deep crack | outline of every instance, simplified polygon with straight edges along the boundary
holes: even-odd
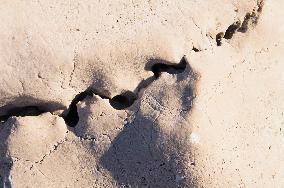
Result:
[[[114,108],[118,110],[124,109],[131,106],[137,98],[136,94],[130,91],[127,91],[119,95],[114,96],[111,100],[110,98],[110,105]]]
[[[87,96],[91,96],[94,94],[89,90],[85,90],[87,91],[82,92],[75,96],[75,97],[72,101],[68,108],[67,113],[66,115],[63,115],[63,119],[64,119],[66,124],[69,126],[74,127],[78,123],[79,119],[79,117],[77,109],[77,105],[80,101],[84,100]]]
[[[137,100],[139,92],[144,88],[148,87],[152,83],[159,78],[162,72],[166,72],[170,74],[176,74],[180,73],[184,71],[188,63],[185,56],[183,56],[179,64],[174,64],[161,60],[154,62],[151,68],[152,73],[153,71],[154,76],[152,76],[147,79],[140,82],[134,92],[130,91],[123,91],[122,93],[111,98],[102,94],[104,92],[95,91],[89,88],[75,96],[68,108],[68,109],[64,111],[61,115],[65,121],[66,124],[71,127],[75,127],[79,121],[79,116],[77,108],[77,104],[81,101],[83,101],[87,96],[91,96],[95,95],[99,96],[104,99],[108,99],[110,104],[114,109],[121,110],[125,109],[129,107]],[[44,106],[27,106],[25,107],[17,107],[8,111],[10,112],[0,117],[0,121],[6,121],[9,117],[14,116],[37,116],[41,114],[47,112],[51,111],[45,110]]]
[[[4,115],[0,116],[0,122],[8,120],[9,117],[14,116],[21,116],[19,117],[28,116],[37,116],[45,112],[46,111],[40,108],[42,107],[36,106],[26,106],[24,107],[17,107],[10,109],[6,115]]]
[[[151,71],[153,72],[156,79],[160,76],[162,72],[166,72],[172,74],[177,74],[183,72],[185,70],[187,63],[187,62],[184,56],[179,63],[180,64],[169,64],[159,63],[155,64],[151,67]]]
[[[238,22],[235,22],[229,26],[225,33],[224,38],[227,39],[231,39],[235,33],[240,27],[241,26],[241,22],[240,21],[236,21]]]
[[[222,39],[224,35],[224,33],[222,32],[218,33],[216,36],[216,40],[217,46],[221,46],[222,44]]]
[[[194,46],[193,46],[192,50],[195,52],[200,52],[201,50],[197,48]]]

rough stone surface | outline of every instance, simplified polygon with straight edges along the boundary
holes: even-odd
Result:
[[[284,134],[284,67],[283,60],[284,40],[283,1],[263,0],[168,1],[164,0],[134,1],[50,1],[17,1],[3,1],[0,6],[1,27],[0,34],[0,187],[170,187],[284,187]]]

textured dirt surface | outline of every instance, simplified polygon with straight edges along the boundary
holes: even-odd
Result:
[[[1,29],[0,34],[0,187],[220,187],[284,187],[284,181],[284,94],[284,55],[284,27],[283,14],[284,2],[268,0],[264,1],[259,0],[169,1],[82,1],[63,2],[51,1],[19,1],[3,1],[0,6]]]

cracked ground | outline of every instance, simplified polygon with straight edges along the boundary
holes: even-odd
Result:
[[[3,1],[0,6],[1,29],[0,52],[0,187],[153,187],[277,187],[284,187],[283,133],[284,125],[284,82],[283,69],[284,30],[283,13],[284,3],[279,0],[260,0],[168,1],[164,0],[134,1],[68,1],[64,2],[50,1]]]

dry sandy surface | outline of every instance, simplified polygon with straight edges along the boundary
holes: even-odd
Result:
[[[37,187],[55,188],[76,187],[140,187],[160,188],[182,187],[229,188],[233,187],[248,188],[284,188],[284,4],[284,0],[148,0],[78,1],[28,0],[2,0],[0,4],[0,163],[0,187],[14,188]]]

